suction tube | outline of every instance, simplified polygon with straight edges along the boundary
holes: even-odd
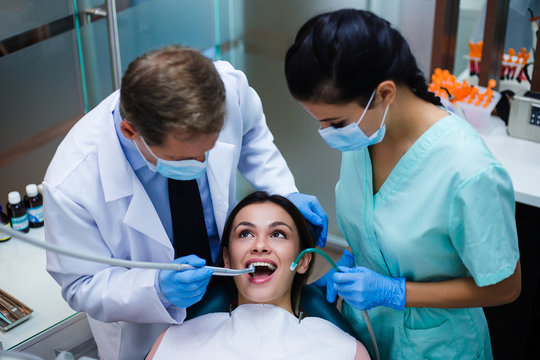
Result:
[[[335,262],[331,258],[328,254],[321,250],[316,248],[308,248],[299,253],[299,254],[290,266],[290,270],[294,271],[303,255],[309,252],[314,252],[319,254],[323,256],[331,265],[337,272],[341,272],[341,271]],[[378,348],[375,335],[373,329],[369,316],[366,310],[360,310],[363,316],[370,335],[371,340],[375,355],[376,360],[380,360]]]

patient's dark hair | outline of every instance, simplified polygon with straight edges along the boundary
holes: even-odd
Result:
[[[307,223],[304,217],[294,204],[284,197],[279,195],[270,195],[264,192],[258,191],[247,196],[241,201],[237,205],[230,214],[224,228],[221,244],[222,254],[224,247],[228,248],[233,225],[235,219],[238,213],[244,208],[249,205],[269,202],[278,205],[288,213],[293,220],[298,232],[300,244],[300,251],[309,248],[315,247],[315,243]],[[296,273],[293,281],[291,295],[291,302],[293,309],[299,301],[301,291],[307,280],[311,272],[312,266],[314,262],[312,259],[307,270],[304,274]]]
[[[330,104],[339,104],[355,102],[365,106],[372,93],[380,83],[386,80],[392,80],[397,84],[406,84],[415,95],[428,102],[441,106],[440,99],[428,90],[426,80],[415,59],[406,41],[400,33],[391,26],[389,22],[368,11],[349,9],[344,9],[317,15],[306,22],[298,32],[294,42],[287,51],[285,62],[285,73],[289,89],[293,97],[300,101],[320,102]]]

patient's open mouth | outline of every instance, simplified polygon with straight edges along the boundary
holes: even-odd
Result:
[[[257,262],[252,262],[247,265],[251,265],[255,266],[255,272],[249,274],[252,278],[257,279],[262,279],[267,278],[272,275],[275,271],[277,267],[277,266],[272,263],[264,261],[255,261]]]

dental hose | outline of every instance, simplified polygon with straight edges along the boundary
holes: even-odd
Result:
[[[328,254],[321,250],[316,248],[308,248],[299,253],[299,254],[291,265],[289,270],[293,271],[297,267],[298,263],[304,254],[310,252],[314,252],[319,254],[323,256],[337,272],[342,272],[337,265]],[[360,310],[363,316],[366,323],[371,340],[375,355],[375,359],[380,360],[378,348],[375,335],[373,329],[369,316],[366,310]]]
[[[128,268],[156,269],[181,271],[195,269],[197,268],[188,264],[164,263],[137,261],[119,259],[103,257],[78,253],[77,252],[35,239],[28,235],[4,225],[0,225],[0,230],[12,236],[32,245],[60,254],[89,261]],[[206,268],[214,270],[214,275],[227,276],[234,276],[255,271],[254,266],[244,269],[230,269],[218,267],[204,266]]]

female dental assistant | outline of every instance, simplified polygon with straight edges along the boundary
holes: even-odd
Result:
[[[338,224],[350,247],[339,261],[343,273],[328,272],[317,284],[326,286],[328,301],[335,301],[336,291],[344,300],[343,311],[365,344],[371,343],[360,310],[369,310],[382,359],[491,359],[492,355],[487,324],[481,307],[498,305],[514,301],[519,294],[521,281],[512,183],[505,170],[489,151],[480,137],[467,122],[443,109],[439,99],[427,90],[426,82],[404,38],[386,21],[367,11],[347,9],[318,15],[302,26],[286,56],[285,71],[290,92],[320,124],[319,132],[328,145],[343,152],[340,179],[336,187],[336,204]]]

